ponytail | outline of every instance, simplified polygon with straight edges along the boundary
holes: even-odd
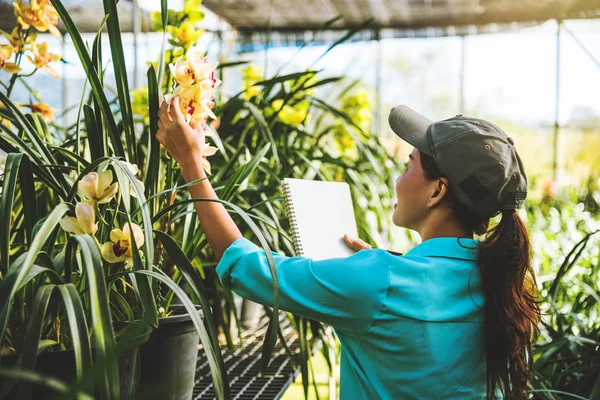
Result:
[[[539,332],[540,309],[534,271],[531,264],[531,247],[527,230],[522,220],[514,210],[502,212],[501,221],[488,232],[489,219],[478,216],[461,204],[450,190],[446,198],[451,207],[455,217],[464,230],[478,234],[487,234],[486,240],[482,242],[478,248],[478,265],[480,269],[485,300],[484,313],[485,356],[487,371],[487,399],[495,399],[499,391],[506,400],[516,400],[525,398],[525,391],[533,366],[532,344]],[[443,176],[433,158],[422,152],[420,158],[425,177],[430,180],[438,179]]]
[[[489,232],[486,240],[481,243],[478,252],[478,263],[481,271],[485,300],[484,315],[485,349],[487,372],[487,397],[494,400],[498,389],[506,399],[520,399],[525,397],[525,389],[530,376],[533,364],[532,343],[539,332],[537,325],[540,318],[540,311],[534,272],[531,263],[530,244],[526,227],[516,211],[504,211],[500,222]]]

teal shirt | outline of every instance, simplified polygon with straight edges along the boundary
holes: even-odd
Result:
[[[281,309],[329,324],[335,329],[341,344],[340,398],[344,400],[365,399],[483,399],[486,391],[483,325],[483,295],[479,271],[476,264],[478,240],[453,238],[435,238],[423,242],[401,257],[380,249],[362,250],[349,257],[317,261],[300,257],[287,257],[273,252],[278,278]],[[269,306],[273,304],[272,280],[265,252],[244,237],[236,240],[225,252],[216,270],[223,285],[244,297]]]

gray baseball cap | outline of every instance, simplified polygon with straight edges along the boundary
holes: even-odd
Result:
[[[434,122],[406,106],[400,105],[390,110],[389,121],[390,127],[401,138],[419,150],[433,157],[443,175],[448,179],[452,191],[461,203],[470,210],[484,217],[492,217],[505,210],[514,210],[521,207],[527,194],[527,179],[522,162],[515,148],[513,139],[497,126],[487,121],[458,115],[445,120]]]

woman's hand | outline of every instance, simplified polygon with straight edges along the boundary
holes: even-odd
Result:
[[[203,127],[193,119],[189,125],[185,120],[180,109],[179,96],[174,96],[170,105],[164,101],[159,110],[158,130],[156,136],[157,139],[174,159],[182,166],[192,160],[200,161],[202,158],[203,150],[205,143],[205,133]]]
[[[355,239],[351,238],[346,234],[343,236],[345,244],[352,249],[357,252],[364,249],[372,249],[372,246],[368,244],[362,240],[358,238]]]

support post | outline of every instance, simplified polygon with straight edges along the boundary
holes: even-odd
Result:
[[[465,68],[466,40],[464,35],[461,35],[461,52],[460,75],[460,87],[459,114],[465,114],[465,103],[464,99],[465,97]]]
[[[558,138],[560,127],[559,123],[560,99],[560,58],[561,54],[560,41],[562,20],[557,20],[556,49],[556,77],[555,84],[556,82],[555,93],[555,117],[553,137],[553,178],[556,182],[558,179]]]
[[[139,60],[138,48],[138,44],[140,29],[140,8],[137,0],[133,0],[132,6],[133,8],[132,16],[133,36],[134,67],[133,80],[133,87],[136,88],[138,87],[138,71],[139,65],[138,58]]]
[[[375,104],[374,123],[372,123],[372,129],[374,130],[374,134],[381,137],[382,132],[381,125],[381,114],[382,110],[381,97],[381,87],[382,65],[382,52],[381,33],[380,29],[376,29],[374,33],[374,38],[376,41],[376,56],[375,79]]]

